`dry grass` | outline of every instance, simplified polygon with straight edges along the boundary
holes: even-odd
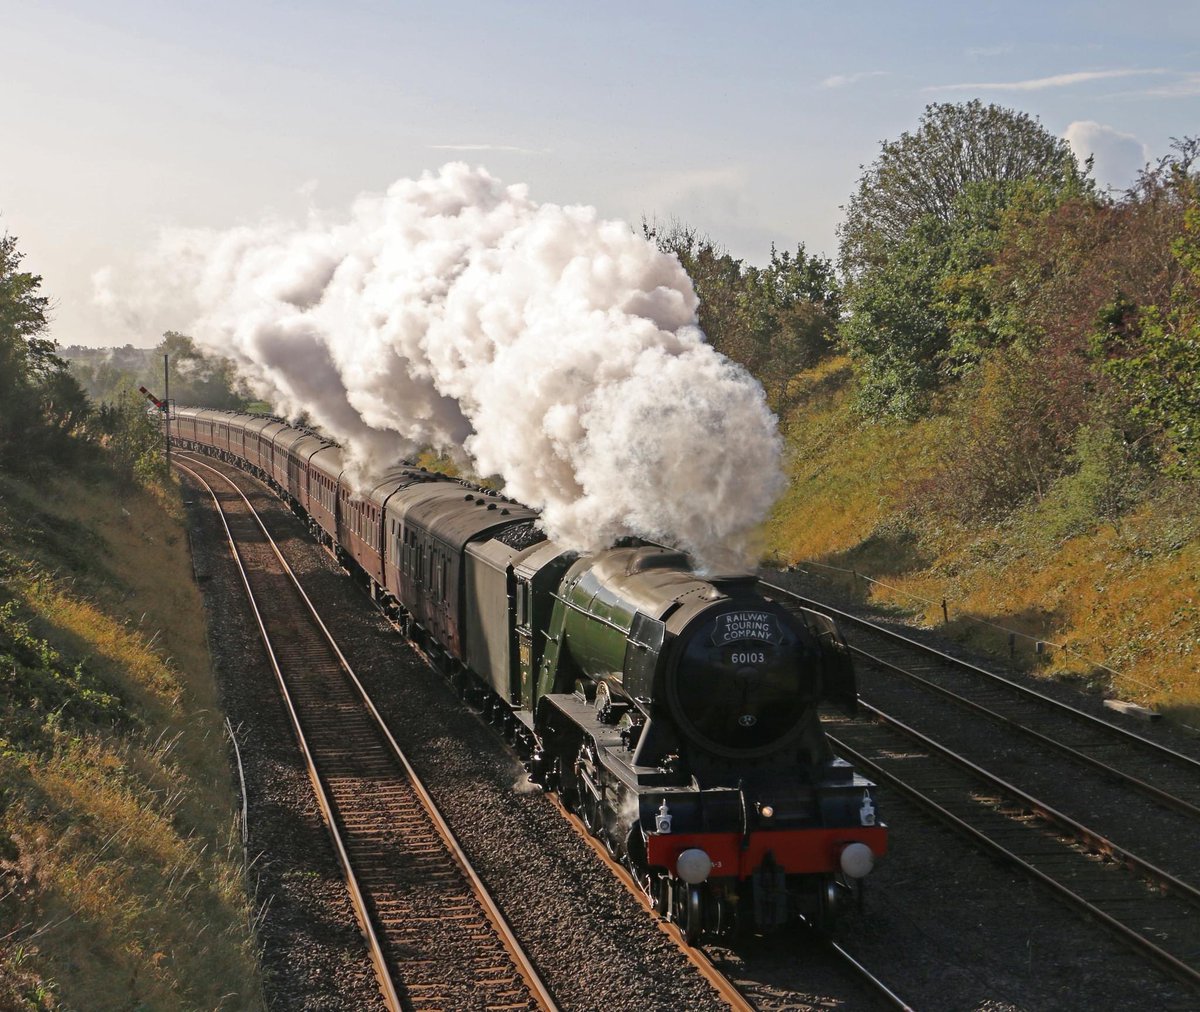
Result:
[[[959,525],[918,520],[904,512],[906,486],[928,472],[939,440],[953,438],[953,421],[942,417],[908,426],[863,426],[851,412],[844,365],[837,360],[802,378],[814,391],[790,420],[788,436],[793,481],[768,525],[772,553],[784,562],[809,560],[872,577],[878,584],[859,579],[857,589],[878,604],[907,611],[926,625],[942,624],[941,600],[947,599],[951,633],[1007,656],[1010,649],[1008,630],[1016,631],[1015,658],[1030,668],[1151,705],[1193,724],[1200,723],[1200,504],[1197,490],[1166,485],[1150,494],[1115,527],[1107,522],[1082,535],[1059,541],[1045,533],[1053,527],[1034,505],[1000,524]],[[847,590],[854,578],[835,573]],[[1035,652],[1035,643],[1059,644]]]
[[[828,556],[860,548],[878,526],[893,516],[908,484],[931,467],[931,452],[947,425],[935,419],[914,426],[868,424],[852,412],[846,383],[850,373],[845,358],[833,358],[798,378],[800,402],[787,423],[787,449],[790,484],[768,523],[768,534],[773,551],[785,563]]]
[[[246,896],[235,804],[207,653],[201,603],[194,584],[178,502],[169,495],[115,489],[102,477],[34,489],[4,478],[0,493],[0,544],[6,551],[5,597],[16,601],[33,634],[53,644],[69,665],[82,661],[92,679],[121,700],[123,717],[112,727],[82,726],[50,713],[32,740],[25,729],[14,738],[0,725],[0,792],[11,801],[0,814],[0,869],[4,887],[0,913],[14,921],[0,954],[0,1006],[21,1008],[256,1009],[261,1007],[251,904]]]

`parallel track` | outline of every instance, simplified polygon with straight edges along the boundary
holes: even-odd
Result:
[[[1185,860],[1185,877],[1165,870],[985,769],[877,706],[863,702],[874,723],[826,718],[834,747],[858,767],[893,786],[989,852],[1017,866],[1185,982],[1200,986],[1200,889],[1184,878],[1194,873],[1194,861]],[[836,616],[841,623],[891,644],[887,660],[852,643],[857,656],[942,698],[952,698],[976,717],[983,716],[1005,731],[1016,731],[1076,763],[1190,819],[1196,787],[1187,772],[1200,766],[1192,757],[1073,708],[1004,677],[966,663],[854,616],[773,587],[777,595]],[[1184,798],[1127,772],[1129,763],[1169,769]],[[908,705],[919,713],[921,697],[913,696]],[[1071,736],[1069,746],[1057,739],[1060,732]],[[1109,754],[1106,763],[1096,758],[1101,751]],[[957,679],[953,692],[946,684]],[[923,667],[918,675],[910,665]]]
[[[228,476],[195,457],[174,462],[213,496],[330,833],[389,1009],[412,1010],[451,1008],[557,1009],[553,999],[358,680],[248,499]],[[229,483],[236,494],[219,494],[190,464],[199,465]]]
[[[977,666],[868,620],[766,583],[769,590],[835,617],[842,627],[856,630],[851,649],[863,660],[990,718],[995,722],[1038,742],[1131,787],[1163,805],[1200,818],[1200,759],[1069,705],[996,672]]]
[[[1200,985],[1200,896],[1196,890],[1059,815],[1048,807],[868,704],[874,723],[831,720],[830,739],[837,751],[861,769],[898,790],[992,854],[1028,873],[1076,908],[1103,923],[1126,942],[1190,984]]]

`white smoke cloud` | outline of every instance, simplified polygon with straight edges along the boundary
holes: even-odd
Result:
[[[1146,165],[1149,156],[1146,146],[1134,136],[1093,121],[1074,121],[1065,129],[1064,136],[1081,165],[1090,157],[1094,158],[1094,176],[1101,185],[1124,189],[1133,183],[1139,171]]]
[[[748,563],[750,536],[783,487],[777,426],[756,380],[708,346],[696,324],[697,299],[682,266],[620,222],[601,220],[593,208],[534,203],[523,186],[504,186],[485,171],[454,162],[417,180],[399,180],[383,195],[362,196],[337,220],[312,212],[304,223],[271,222],[221,231],[177,230],[164,233],[142,270],[115,295],[111,271],[96,274],[97,301],[128,319],[165,320],[165,311],[203,347],[232,359],[254,391],[291,415],[303,412],[342,442],[363,474],[424,446],[460,450],[479,473],[500,475],[509,495],[540,509],[550,536],[581,550],[596,550],[627,534],[679,545],[711,568]]]

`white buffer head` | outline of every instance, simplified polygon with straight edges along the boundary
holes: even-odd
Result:
[[[701,883],[707,878],[712,868],[712,862],[707,853],[698,848],[692,848],[682,852],[677,859],[676,871],[680,879],[689,884],[694,885]]]

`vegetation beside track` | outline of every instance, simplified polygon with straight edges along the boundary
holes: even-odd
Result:
[[[953,516],[921,495],[949,448],[966,439],[973,403],[966,397],[918,420],[867,424],[856,408],[854,378],[846,358],[834,358],[799,376],[793,387],[800,403],[785,422],[792,482],[768,524],[769,547],[780,564],[815,562],[812,573],[828,578],[839,592],[909,614],[914,620],[1009,657],[1009,630],[1016,631],[1015,660],[1024,666],[1154,706],[1192,724],[1200,722],[1200,492],[1196,482],[1161,475],[1139,481],[1119,510],[1105,509],[1104,491],[1120,478],[1105,458],[1087,454],[1037,494],[1001,513]],[[942,599],[946,599],[949,624],[943,622]]]
[[[138,487],[97,459],[71,477],[0,475],[0,852],[0,1008],[248,1009],[261,1007],[251,901],[247,898],[242,845],[222,723],[209,667],[203,613],[194,581],[176,486]]]

